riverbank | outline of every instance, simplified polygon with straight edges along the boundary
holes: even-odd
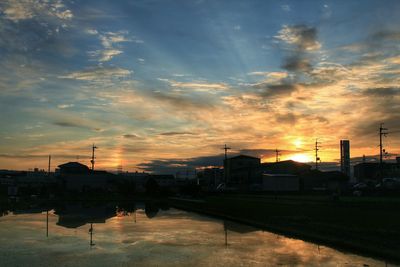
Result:
[[[177,208],[201,213],[250,225],[276,233],[334,247],[340,249],[351,251],[397,263],[400,263],[400,215],[399,211],[400,205],[400,198],[358,198],[348,197],[333,201],[330,197],[277,196],[220,195],[207,197],[201,200],[174,198],[169,199],[170,205]]]

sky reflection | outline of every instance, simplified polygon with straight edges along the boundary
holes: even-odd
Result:
[[[344,253],[327,247],[289,238],[230,222],[226,222],[228,246],[225,245],[224,221],[174,209],[160,210],[155,217],[149,219],[144,211],[139,209],[136,213],[136,223],[132,212],[126,216],[117,216],[109,218],[103,223],[94,223],[93,239],[95,246],[89,247],[89,233],[90,223],[76,228],[68,228],[57,225],[59,217],[50,211],[49,220],[49,237],[46,239],[46,213],[18,214],[10,214],[0,218],[0,262],[2,266],[142,266],[275,266],[279,265],[290,266],[362,266],[366,264],[370,266],[385,266],[384,262],[348,253]]]

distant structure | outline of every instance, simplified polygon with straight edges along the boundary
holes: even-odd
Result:
[[[341,172],[349,177],[350,177],[351,173],[350,172],[350,141],[348,140],[340,140],[340,160]]]

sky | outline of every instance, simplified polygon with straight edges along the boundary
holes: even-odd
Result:
[[[0,6],[0,168],[11,169],[47,168],[47,157],[52,154],[52,168],[68,161],[77,161],[90,165],[91,145],[96,144],[96,169],[116,170],[119,165],[126,171],[170,172],[191,168],[222,165],[224,143],[231,147],[230,155],[243,154],[261,157],[263,162],[275,161],[275,149],[280,149],[280,160],[292,159],[305,162],[314,161],[314,144],[317,138],[321,146],[319,153],[322,162],[335,164],[340,157],[339,139],[350,139],[352,159],[358,160],[364,155],[373,159],[379,152],[379,126],[382,122],[389,132],[383,143],[390,159],[400,153],[400,82],[400,1],[330,1],[184,0],[103,1],[99,0],[2,0]]]

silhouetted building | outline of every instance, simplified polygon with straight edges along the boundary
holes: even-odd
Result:
[[[224,170],[221,168],[206,168],[202,170],[202,171],[198,173],[198,177],[200,180],[200,184],[205,187],[209,189],[214,189],[219,185],[225,181],[223,181],[224,177]]]
[[[244,155],[240,155],[224,160],[224,171],[226,172],[227,184],[234,185],[248,185],[254,183],[259,183],[261,178],[257,170],[261,163],[260,158],[253,157]]]
[[[273,174],[288,174],[297,175],[309,172],[310,171],[312,167],[310,165],[303,163],[298,162],[291,160],[285,160],[287,161],[282,161],[270,163],[265,163],[261,164],[260,169],[262,173]]]
[[[341,162],[340,160],[341,166],[341,172],[348,176],[349,177],[351,177],[350,162],[350,141],[348,140],[340,140],[340,154]]]
[[[263,191],[284,192],[299,191],[300,189],[300,183],[299,178],[297,175],[291,174],[263,174],[262,177],[262,187]]]
[[[97,189],[107,190],[111,188],[111,182],[115,179],[115,175],[105,171],[100,171],[96,170],[94,171],[90,170],[87,166],[77,162],[70,162],[68,163],[59,165],[56,171],[57,176],[64,186],[66,190],[71,191],[79,191],[79,192],[92,190]]]
[[[90,172],[90,170],[87,166],[82,164],[78,162],[67,162],[69,163],[62,164],[58,166],[59,169],[55,171],[58,172],[61,174],[89,174]]]
[[[365,162],[354,165],[354,175],[357,181],[370,180],[378,180],[382,178],[400,177],[400,162],[396,161],[397,162],[384,162],[382,165],[382,170],[379,162]]]

